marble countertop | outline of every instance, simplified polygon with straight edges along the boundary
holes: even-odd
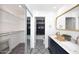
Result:
[[[60,41],[55,38],[57,36],[54,35],[50,35],[52,36],[48,36],[50,37],[58,44],[66,51],[71,54],[79,54],[79,45],[76,44],[70,41]]]

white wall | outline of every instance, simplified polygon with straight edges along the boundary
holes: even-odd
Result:
[[[32,17],[31,22],[31,32],[30,39],[31,43],[29,44],[31,44],[31,48],[34,48],[35,44],[35,37],[36,39],[35,35],[36,37],[35,33],[36,33],[35,29],[36,25],[35,27],[35,21],[34,17]]]
[[[65,29],[65,18],[62,16],[58,18],[56,22],[57,22],[56,25],[57,23],[56,28],[59,29]]]
[[[7,33],[5,34],[11,33],[9,36],[8,34],[9,38],[8,36],[9,42],[9,44],[10,50],[14,48],[15,46],[16,48],[16,45],[20,43],[24,43],[25,42],[24,37],[24,27],[25,29],[24,24],[24,19],[19,18],[5,11],[1,10],[0,11],[0,36],[2,32],[3,33]],[[3,35],[4,36],[0,37],[0,40],[5,40],[3,39],[7,40],[7,38]]]
[[[45,17],[45,40],[44,44],[45,42],[45,47],[48,48],[48,36],[52,34],[56,33],[55,24],[55,19],[56,13],[52,11],[47,11],[49,12],[45,11],[33,11],[33,16],[36,17],[41,17],[39,16]],[[44,38],[44,37],[43,36],[43,38]]]
[[[0,10],[0,33],[4,33],[8,32],[17,31],[24,30],[24,25],[23,27],[24,23],[24,20],[14,16],[14,15],[11,14],[2,10]]]

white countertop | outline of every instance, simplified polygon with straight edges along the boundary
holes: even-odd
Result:
[[[50,37],[58,44],[66,51],[71,54],[79,54],[79,45],[76,44],[70,41],[60,41],[55,38],[57,36],[54,35],[50,35],[52,36],[48,36]]]

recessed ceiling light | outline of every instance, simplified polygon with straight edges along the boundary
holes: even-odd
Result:
[[[17,6],[21,8],[22,6],[21,5]]]
[[[56,10],[56,7],[52,7],[55,8]]]

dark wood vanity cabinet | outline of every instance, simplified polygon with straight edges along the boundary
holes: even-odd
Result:
[[[49,36],[48,44],[48,48],[50,53],[53,54],[68,54],[68,52],[67,52],[60,46],[51,38]]]

